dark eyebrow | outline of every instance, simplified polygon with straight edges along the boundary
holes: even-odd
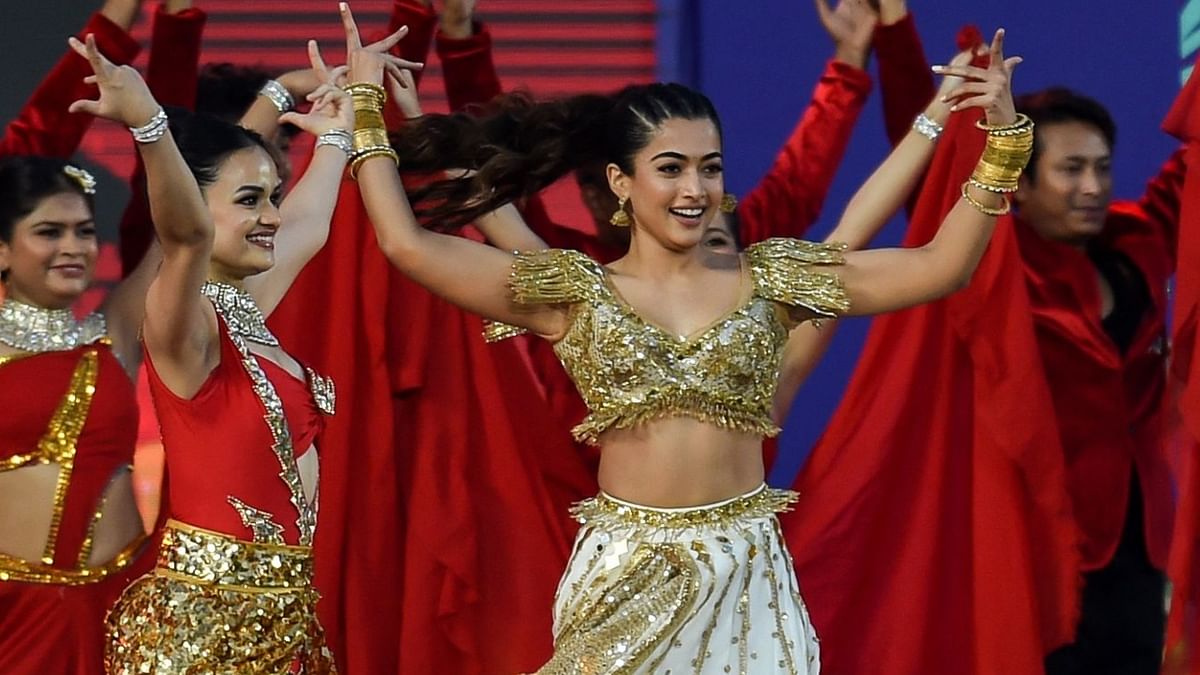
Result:
[[[70,227],[91,224],[95,223],[94,218],[90,218],[72,223],[66,223],[59,221],[41,221],[34,223],[31,227],[49,226],[58,227]]]
[[[243,185],[238,188],[236,192],[242,192],[247,191],[256,193],[261,194],[267,192],[261,186],[253,185]]]
[[[686,160],[687,158],[684,154],[673,151],[664,151],[652,157],[651,162],[660,158],[668,158],[682,160]],[[708,160],[722,157],[722,154],[718,150],[704,155],[701,159],[701,161],[708,161]]]

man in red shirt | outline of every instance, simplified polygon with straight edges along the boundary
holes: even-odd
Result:
[[[1178,153],[1171,158],[1137,202],[1113,202],[1111,164],[1116,127],[1101,104],[1060,87],[1021,97],[1017,107],[1037,123],[1035,150],[1015,198],[1018,242],[1026,273],[1039,348],[1050,387],[1066,463],[1067,484],[1079,533],[1084,579],[1081,614],[1075,642],[1052,653],[1046,661],[1048,675],[1083,673],[1157,674],[1163,648],[1165,567],[1174,507],[1165,447],[1165,407],[1167,281],[1174,272],[1179,192],[1184,174]]]

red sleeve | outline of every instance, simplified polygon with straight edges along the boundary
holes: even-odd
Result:
[[[913,121],[934,96],[936,89],[933,76],[911,12],[895,24],[877,26],[872,44],[878,58],[880,86],[882,98],[886,132],[893,146],[899,143],[907,133]]]
[[[93,117],[86,114],[73,114],[66,111],[71,103],[81,98],[94,98],[98,95],[95,86],[83,84],[83,78],[91,74],[92,70],[84,58],[68,50],[37,88],[13,121],[9,123],[0,140],[0,155],[40,155],[67,158],[75,152]],[[127,64],[135,58],[140,46],[129,34],[97,12],[79,33],[80,39],[90,33],[94,35],[100,51],[116,64]]]
[[[198,71],[203,31],[207,16],[201,9],[191,8],[175,14],[168,13],[163,5],[159,5],[154,16],[147,76],[147,82],[156,99],[162,104],[190,109],[194,107],[198,83]]]
[[[817,218],[871,86],[870,76],[864,71],[837,61],[830,61],[819,81],[810,104],[766,175],[742,201],[738,211],[741,243],[745,246],[773,236],[800,237]]]
[[[438,17],[431,7],[415,0],[394,0],[386,33],[374,36],[373,40],[380,39],[404,26],[409,27],[409,33],[390,51],[393,55],[406,60],[422,63],[426,63]],[[389,101],[385,108],[385,123],[389,130],[398,129],[403,122],[403,117],[393,102]],[[418,70],[412,73],[418,88],[424,71]]]
[[[487,28],[477,22],[470,37],[462,39],[450,38],[439,30],[436,45],[438,56],[442,63],[446,91],[451,110],[460,110],[470,105],[485,103],[502,93],[501,85],[492,57],[492,38]]]
[[[1184,160],[1185,147],[1180,147],[1164,164],[1157,175],[1150,180],[1142,197],[1137,201],[1116,201],[1110,207],[1104,235],[1111,245],[1139,258],[1140,266],[1150,264],[1138,254],[1151,253],[1154,260],[1169,267],[1167,275],[1174,273],[1179,232],[1180,210],[1182,190],[1186,176],[1186,168]]]
[[[161,4],[154,15],[147,75],[147,84],[160,104],[190,109],[194,108],[198,82],[198,72],[203,31],[207,16],[202,10],[191,8],[175,14],[168,13]],[[130,180],[131,196],[120,222],[120,252],[123,275],[128,275],[135,269],[153,240],[154,234],[145,182],[144,167],[140,155],[135,153],[136,165]]]

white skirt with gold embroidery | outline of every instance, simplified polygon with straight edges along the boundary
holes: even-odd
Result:
[[[762,487],[746,495],[712,505],[682,509],[657,509],[630,504],[603,494],[578,504],[573,511],[582,525],[568,568],[558,587],[554,618],[555,654],[538,675],[629,675],[818,674],[819,644],[799,592],[790,556],[784,547],[776,515],[794,501],[795,493]]]

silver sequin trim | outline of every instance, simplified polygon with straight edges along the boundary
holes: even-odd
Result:
[[[81,321],[76,319],[69,309],[53,310],[27,304],[8,298],[0,306],[0,343],[24,351],[37,353],[57,351],[68,351],[82,345],[94,343],[106,334],[106,323],[103,315],[96,313],[90,314]]]

